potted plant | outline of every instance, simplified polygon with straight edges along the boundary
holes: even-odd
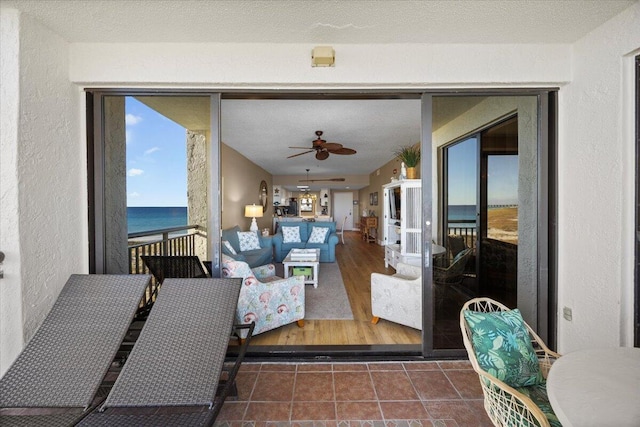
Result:
[[[393,152],[399,160],[404,163],[407,169],[407,174],[406,178],[411,179],[417,178],[417,174],[416,167],[420,160],[421,154],[419,145],[409,145],[400,147]]]

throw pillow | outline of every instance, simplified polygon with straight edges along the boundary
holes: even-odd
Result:
[[[251,250],[260,249],[260,245],[259,238],[256,232],[248,231],[250,232],[237,232],[239,240],[240,251],[242,252]]]
[[[233,255],[237,255],[237,253],[229,241],[223,240],[222,242],[225,247],[230,254]]]
[[[325,243],[328,233],[329,229],[326,227],[319,227],[313,226],[312,231],[309,237],[308,242],[309,243],[321,243],[319,244]]]
[[[294,227],[283,226],[282,229],[283,239],[283,243],[300,243],[301,241],[300,234],[300,230],[298,226]]]
[[[529,386],[543,383],[545,380],[540,370],[537,356],[532,346],[530,336],[520,312],[517,308],[509,311],[487,312],[464,311],[464,317],[472,332],[472,344],[480,367],[492,375],[513,387]]]

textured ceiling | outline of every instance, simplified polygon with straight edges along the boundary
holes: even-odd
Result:
[[[366,186],[366,181],[356,179],[357,175],[368,175],[394,158],[392,150],[402,145],[414,144],[420,141],[420,99],[361,99],[357,100],[277,99],[223,99],[221,107],[221,125],[222,141],[273,175],[280,176],[291,175],[291,185],[298,184],[297,180],[310,169],[311,178],[330,177],[348,177],[345,183],[317,183],[312,185],[312,189],[326,187],[335,189],[349,186],[354,189]],[[210,126],[209,98],[205,97],[188,97],[149,96],[135,98],[184,127],[193,130],[207,130]],[[437,129],[484,99],[483,97],[433,97],[433,130]],[[311,146],[317,130],[324,131],[323,138],[328,142],[337,142],[358,152],[354,155],[333,155],[322,161],[316,160],[312,152],[288,159],[287,156],[307,151],[303,149],[290,149],[291,146]]]
[[[635,0],[496,0],[366,1],[248,1],[154,0],[1,0],[1,7],[14,7],[30,14],[70,42],[162,42],[321,43],[349,44],[370,43],[572,43],[632,4]]]

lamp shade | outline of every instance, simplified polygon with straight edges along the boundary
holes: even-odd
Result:
[[[245,208],[245,212],[244,216],[250,218],[262,217],[263,215],[263,208],[262,206],[253,204],[254,205],[246,205]]]

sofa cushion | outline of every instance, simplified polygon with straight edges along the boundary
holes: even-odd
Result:
[[[531,339],[520,312],[517,308],[509,311],[488,312],[464,311],[464,317],[472,333],[472,344],[480,367],[484,370],[512,387],[520,387],[541,384],[545,381],[539,367],[539,361],[531,343]]]
[[[259,238],[257,232],[248,231],[250,232],[237,232],[241,252],[245,252],[247,251],[259,249],[261,248]]]
[[[239,241],[237,233],[241,231],[240,227],[237,225],[228,229],[223,229],[221,239],[229,242],[236,252],[240,252],[240,248]],[[223,248],[224,251],[224,245]]]
[[[267,247],[243,252],[237,256],[233,256],[233,258],[238,259],[239,256],[242,255],[244,261],[252,268],[271,263],[273,260],[273,248],[270,246]]]
[[[307,242],[310,243],[325,243],[328,235],[329,233],[329,228],[327,227],[319,227],[313,226],[312,229],[311,233]]]
[[[223,253],[225,253],[224,249],[225,247],[229,254],[233,255],[237,255],[237,253],[236,251],[230,243],[229,241],[225,240],[222,241],[223,245]]]
[[[301,241],[300,230],[300,226],[282,226],[283,243],[300,243]]]

